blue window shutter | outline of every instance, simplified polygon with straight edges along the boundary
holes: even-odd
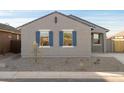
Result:
[[[53,32],[51,30],[49,33],[49,45],[52,46],[53,46]]]
[[[73,37],[72,35],[73,39],[73,46],[76,46],[77,44],[77,35],[76,31],[73,31],[72,33]]]
[[[63,46],[63,31],[60,31],[59,34],[59,46]]]
[[[37,31],[36,34],[36,42],[38,45],[39,47],[40,43],[40,31]]]

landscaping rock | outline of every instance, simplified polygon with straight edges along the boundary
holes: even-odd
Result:
[[[4,63],[0,63],[0,69],[1,67],[4,68],[6,67],[6,64]]]

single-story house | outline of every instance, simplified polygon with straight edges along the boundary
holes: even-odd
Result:
[[[124,31],[120,32],[107,39],[108,45],[108,50],[112,52],[124,52]]]
[[[86,57],[91,55],[91,53],[97,52],[99,53],[106,52],[106,32],[110,31],[109,30],[103,27],[97,25],[93,23],[87,21],[76,16],[72,15],[66,15],[56,11],[30,22],[23,25],[17,28],[21,31],[21,53],[22,57],[32,57],[34,56],[34,52],[33,43],[34,42],[36,41],[38,50],[37,55],[37,56],[42,57],[79,57],[86,56]]]
[[[11,40],[16,40],[21,38],[21,34],[20,31],[19,31],[15,28],[9,25],[0,23],[0,54],[4,54],[8,52],[10,52]]]

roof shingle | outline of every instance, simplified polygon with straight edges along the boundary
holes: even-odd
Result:
[[[16,33],[20,33],[20,31],[13,27],[12,26],[0,23],[0,29],[9,31],[10,32]]]

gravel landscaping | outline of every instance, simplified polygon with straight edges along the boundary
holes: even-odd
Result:
[[[19,55],[12,55],[11,57],[0,60],[0,64],[1,66],[0,67],[0,71],[85,71],[89,72],[90,70],[90,72],[95,71],[99,72],[100,71],[106,71],[119,72],[123,72],[124,70],[124,64],[120,63],[119,61],[112,57],[74,57],[70,58],[64,57],[60,57],[52,58],[54,57],[44,58],[40,58],[36,59],[39,61],[35,62],[34,58],[21,58],[21,56]],[[3,65],[4,63],[6,65]]]

